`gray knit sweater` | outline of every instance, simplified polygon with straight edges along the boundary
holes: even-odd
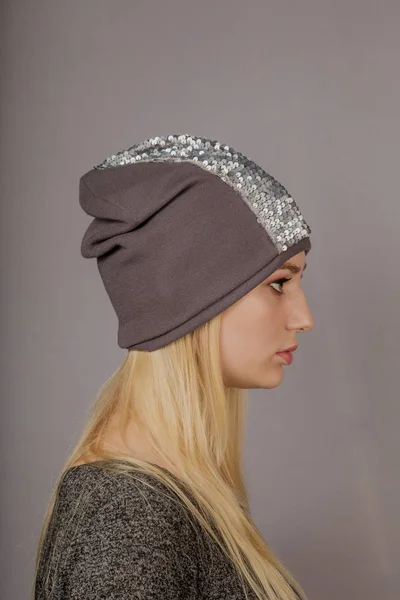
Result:
[[[176,494],[150,474],[134,473],[138,480],[133,481],[124,476],[90,464],[84,464],[67,469],[59,485],[57,498],[40,558],[35,586],[35,600],[147,600],[154,599],[187,600],[241,600],[245,598],[240,579],[233,565],[207,533],[203,531]],[[254,600],[256,596],[246,583],[248,598]],[[184,485],[174,475],[177,485]],[[154,485],[156,492],[145,484]]]

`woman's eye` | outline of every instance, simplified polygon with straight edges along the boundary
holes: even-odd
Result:
[[[291,280],[289,279],[291,278],[282,278],[270,283],[269,285],[272,286],[276,284],[283,286],[283,284]],[[280,294],[282,292],[278,290],[277,290]],[[275,289],[274,287],[273,289]]]

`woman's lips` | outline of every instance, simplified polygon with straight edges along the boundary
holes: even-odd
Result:
[[[287,363],[289,365],[292,363],[293,359],[293,355],[291,352],[287,352],[280,352],[276,353],[276,354],[284,359]]]

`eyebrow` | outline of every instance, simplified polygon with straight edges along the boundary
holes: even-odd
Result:
[[[302,269],[295,264],[290,262],[286,262],[286,263],[282,265],[279,269],[280,270],[288,269],[291,273],[296,274],[300,272],[301,270]],[[307,267],[307,263],[306,262],[303,269],[303,273]]]

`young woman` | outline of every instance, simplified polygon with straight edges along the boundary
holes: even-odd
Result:
[[[128,349],[123,362],[101,388],[81,438],[61,470],[47,508],[38,547],[33,592],[35,600],[115,599],[226,599],[295,600],[307,598],[300,586],[267,544],[251,518],[241,459],[249,388],[271,389],[279,385],[298,341],[297,333],[311,329],[314,323],[301,286],[312,232],[286,189],[258,165],[226,144],[200,137],[183,134],[148,139],[114,155],[80,178],[80,205],[93,219],[83,237],[81,251],[85,258],[96,258],[99,272],[118,319],[118,346]]]

